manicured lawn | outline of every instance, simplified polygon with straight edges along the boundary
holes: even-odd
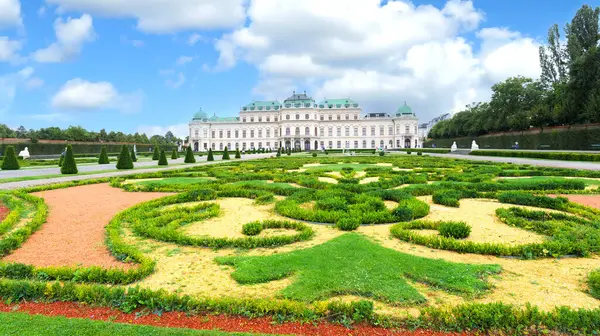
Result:
[[[423,303],[427,300],[413,287],[408,283],[407,279],[426,284],[432,287],[465,296],[478,296],[490,287],[485,280],[487,275],[501,272],[499,265],[473,265],[448,262],[440,259],[430,259],[402,253],[381,246],[373,242],[361,234],[355,233],[347,233],[323,244],[311,248],[267,256],[250,257],[246,256],[226,257],[216,258],[217,263],[234,266],[235,270],[231,275],[238,283],[251,284],[263,283],[293,276],[293,283],[280,292],[282,297],[306,301],[312,301],[342,294],[353,294],[402,305]]]
[[[302,167],[308,171],[315,170],[321,170],[325,169],[329,171],[339,171],[345,168],[352,168],[357,171],[361,171],[367,168],[387,168],[392,169],[392,166],[380,166],[373,164],[359,164],[345,163],[343,164],[325,164],[316,166]]]
[[[123,335],[134,336],[138,335],[169,336],[181,335],[198,336],[243,336],[258,335],[260,334],[238,333],[231,333],[215,331],[208,331],[174,328],[163,328],[148,326],[124,324],[73,318],[57,317],[51,317],[39,315],[31,315],[23,313],[0,313],[0,334],[4,335],[27,336],[40,336],[61,335],[70,336],[75,335],[80,336],[84,336],[88,335],[93,336],[114,336]]]
[[[521,181],[525,182],[544,181],[552,180],[553,181],[568,181],[566,180],[572,181],[574,180],[579,181],[583,181],[587,186],[594,185],[600,185],[600,180],[585,178],[574,178],[576,179],[570,178],[568,179],[563,177],[549,176],[533,176],[531,177],[525,177],[516,179],[506,178],[499,178],[499,180],[508,181]]]
[[[214,180],[207,177],[170,177],[168,178],[153,180],[144,181],[135,183],[136,185],[145,186],[160,186],[189,185],[214,182]]]

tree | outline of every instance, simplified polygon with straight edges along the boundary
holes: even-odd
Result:
[[[7,146],[1,168],[3,170],[16,170],[20,169],[20,166],[13,146]]]
[[[69,143],[69,145],[67,145],[66,153],[61,167],[61,173],[64,174],[76,174],[79,172],[78,171],[73,153],[72,147]]]
[[[132,162],[137,162],[137,157],[133,147],[132,146],[130,153],[130,157]]]
[[[236,148],[235,158],[238,159],[242,158],[241,157],[241,155],[239,149],[240,148]]]
[[[179,156],[178,152],[176,148],[173,148],[172,153],[172,159],[174,160],[179,158]]]
[[[29,135],[27,130],[24,126],[20,126],[16,131],[16,137],[19,138],[27,138]]]
[[[556,84],[567,82],[569,58],[569,54],[565,46],[561,45],[560,38],[561,38],[558,25],[554,24],[548,31],[547,46],[539,46],[539,54],[541,70],[540,80],[544,87],[549,88]]]
[[[169,131],[165,134],[164,139],[167,144],[173,144],[177,142],[177,139],[171,131]]]
[[[567,46],[567,50],[571,61],[575,61],[593,48],[597,48],[599,39],[600,39],[599,28],[600,8],[593,8],[588,5],[583,5],[576,13],[570,24],[567,24],[565,29],[566,33]]]
[[[227,146],[225,146],[223,153],[222,160],[228,160],[230,159],[230,155],[229,155]]]
[[[130,155],[130,151],[126,145],[123,145],[116,165],[116,168],[120,170],[129,169],[133,169],[134,165],[132,159]]]
[[[188,146],[186,150],[186,155],[184,161],[186,163],[195,163],[196,161],[196,160],[193,153],[191,146]]]
[[[212,149],[209,149],[208,155],[207,157],[207,161],[214,161],[214,157],[213,154]]]
[[[98,164],[109,164],[110,162],[108,157],[107,152],[106,146],[103,146],[101,150],[101,152],[99,158]]]
[[[154,148],[153,157],[152,155],[152,160],[154,160],[155,161],[160,159],[160,152],[159,147],[157,144]]]
[[[160,154],[158,164],[160,166],[164,166],[168,165],[168,160],[167,162],[166,154],[164,149],[163,148],[160,152]]]

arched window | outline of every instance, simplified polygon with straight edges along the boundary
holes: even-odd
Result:
[[[337,134],[336,132],[337,136],[341,136],[341,127],[337,127]]]
[[[333,134],[333,129],[334,128],[330,127],[328,129],[328,136],[332,136]]]
[[[346,114],[345,117],[346,120],[349,120],[350,119],[348,114]]]
[[[286,136],[289,136],[290,134],[290,129],[288,126],[286,129]]]
[[[219,150],[223,150],[223,143],[219,143]]]
[[[338,113],[337,118],[337,120],[341,120],[341,117]]]
[[[305,118],[306,120],[310,119],[309,114],[305,114]]]
[[[350,136],[350,128],[351,127],[347,126],[345,128],[345,136]]]
[[[305,135],[309,136],[310,134],[310,129],[311,128],[307,127],[305,129]]]
[[[358,136],[359,135],[358,132],[358,127],[354,127],[354,136]],[[358,148],[357,146],[356,148]]]
[[[300,135],[300,128],[298,127],[296,127],[295,131],[295,135]]]
[[[364,140],[362,142],[362,147],[363,149],[366,148],[367,144],[367,142],[368,141]]]
[[[296,120],[299,120],[300,119],[300,115],[298,114],[296,114]]]
[[[315,129],[315,133],[314,131],[315,136],[318,136],[319,132],[318,134],[318,130],[316,126]]]
[[[290,119],[290,115],[286,115],[286,120],[289,120]]]

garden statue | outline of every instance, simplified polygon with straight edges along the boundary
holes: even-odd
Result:
[[[30,155],[29,150],[28,152],[28,147],[24,147],[26,148],[20,152],[19,152],[18,156],[22,157],[24,159],[29,159]]]
[[[454,141],[451,147],[451,152],[453,152],[457,150],[457,146],[456,141]]]
[[[134,153],[138,154],[137,153],[137,151],[136,144],[134,144],[133,149]]]
[[[477,150],[479,149],[479,145],[477,144],[475,140],[472,141],[471,150]]]

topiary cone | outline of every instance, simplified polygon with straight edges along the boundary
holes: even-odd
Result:
[[[213,154],[212,149],[209,149],[208,155],[207,157],[207,161],[214,161],[214,157]]]
[[[107,164],[110,162],[107,153],[106,146],[103,146],[101,150],[101,152],[99,158],[98,164]]]
[[[179,156],[176,148],[173,148],[172,153],[172,157],[170,157],[174,160],[179,158]]]
[[[241,157],[241,155],[239,149],[240,148],[236,149],[235,157],[236,159],[240,159]]]
[[[152,160],[154,160],[155,161],[160,159],[160,155],[159,146],[156,146],[153,153]]]
[[[4,160],[3,160],[1,169],[4,170],[16,170],[20,169],[20,166],[13,146],[7,146],[5,155]]]
[[[160,151],[160,155],[158,163],[159,166],[164,166],[168,165],[168,163],[164,149]]]
[[[61,173],[64,174],[76,174],[79,172],[78,171],[73,153],[72,146],[67,144],[67,148],[66,152],[61,168]]]
[[[188,146],[186,150],[186,154],[184,162],[187,163],[195,163],[196,161],[196,160],[193,153],[191,146]]]
[[[137,162],[137,157],[135,152],[133,148],[131,148],[130,155],[131,161],[133,162]]]
[[[222,160],[228,160],[230,159],[230,155],[229,155],[227,146],[225,146],[222,158]]]
[[[133,169],[134,165],[131,157],[130,152],[126,145],[123,145],[120,153],[116,167],[118,169]]]

